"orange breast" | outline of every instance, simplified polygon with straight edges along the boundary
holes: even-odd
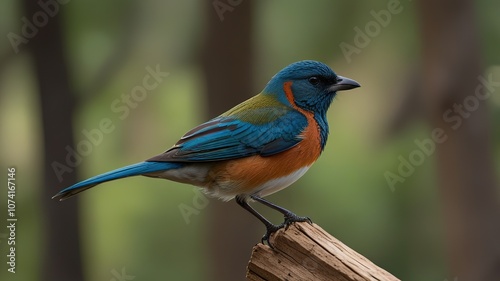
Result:
[[[296,106],[291,89],[291,82],[284,83],[284,88],[287,98],[294,108],[306,116],[308,125],[301,134],[303,140],[298,144],[292,148],[283,152],[268,157],[254,156],[221,162],[213,167],[207,176],[207,187],[209,192],[232,194],[251,193],[253,189],[257,188],[262,185],[271,180],[287,176],[304,167],[312,165],[318,158],[321,152],[320,141],[321,141],[319,127],[315,119],[313,113],[302,109]]]

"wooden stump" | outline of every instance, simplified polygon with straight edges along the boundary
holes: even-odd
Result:
[[[293,224],[286,229],[281,229],[272,235],[270,241],[274,249],[260,243],[253,247],[252,255],[247,268],[247,279],[259,281],[290,280],[319,280],[364,281],[368,280],[387,281],[395,281],[399,279],[382,269],[329,234],[317,225],[305,222]]]

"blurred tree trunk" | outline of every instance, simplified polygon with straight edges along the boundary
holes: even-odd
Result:
[[[42,280],[50,281],[83,280],[79,239],[78,214],[78,198],[67,204],[50,199],[54,194],[62,188],[76,181],[76,172],[65,173],[63,182],[59,181],[51,165],[55,161],[66,165],[66,152],[64,148],[68,145],[74,147],[72,120],[75,105],[74,96],[69,85],[61,27],[61,10],[54,17],[50,17],[46,25],[38,29],[38,33],[33,37],[27,45],[33,56],[36,76],[38,83],[40,97],[43,129],[44,167],[44,181],[41,185],[42,189],[41,198],[43,211],[45,234],[41,236],[46,239],[43,251]],[[36,0],[24,0],[25,14],[29,18],[41,9]]]
[[[206,40],[202,56],[202,65],[206,79],[208,113],[210,118],[217,116],[254,94],[252,84],[253,57],[252,42],[252,7],[254,3],[250,1],[245,1],[234,7],[228,3],[237,4],[237,1],[206,1],[207,23]],[[211,200],[208,209],[210,216],[208,235],[211,262],[210,267],[210,280],[224,281],[245,280],[246,267],[252,247],[260,239],[259,232],[264,233],[264,227],[260,226],[257,220],[237,205],[234,201],[226,202]],[[223,3],[218,8],[214,5],[218,2]]]
[[[440,1],[424,0],[418,2],[422,41],[423,67],[422,71],[424,96],[432,128],[442,128],[446,132],[447,140],[436,147],[439,185],[446,230],[447,252],[452,276],[462,280],[487,281],[500,280],[500,216],[492,155],[491,132],[487,107],[487,103],[474,96],[484,94],[490,89],[484,87],[478,92],[477,87],[482,84],[478,78],[483,72],[481,65],[479,41],[475,16],[475,2],[471,0],[452,0]],[[455,105],[462,105],[466,101],[464,108],[460,109]],[[474,99],[480,101],[476,109]]]

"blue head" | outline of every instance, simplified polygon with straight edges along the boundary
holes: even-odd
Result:
[[[326,117],[326,113],[337,91],[353,89],[360,86],[356,81],[340,76],[330,69],[327,65],[316,61],[306,60],[291,64],[280,71],[272,78],[263,91],[263,94],[274,96],[284,104],[314,113],[314,117],[320,128],[321,142],[321,148],[323,149],[327,140],[329,129]]]
[[[360,86],[356,81],[340,76],[333,71],[326,65],[320,62],[309,60],[304,60],[289,65],[276,74],[269,82],[263,92],[266,94],[278,95],[278,97],[283,103],[288,104],[290,100],[286,92],[286,87],[290,88],[290,92],[293,96],[293,101],[295,105],[305,110],[314,112],[315,114],[325,115],[337,91],[353,89]]]

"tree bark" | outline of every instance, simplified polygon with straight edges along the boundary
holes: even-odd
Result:
[[[271,236],[270,242],[274,248],[261,244],[256,245],[253,249],[251,258],[248,265],[247,280],[264,281],[284,280],[293,281],[313,280],[322,281],[364,281],[368,280],[387,281],[395,281],[400,280],[382,269],[329,234],[317,225],[305,222],[293,224],[286,229],[281,229]]]
[[[460,280],[500,280],[500,214],[492,154],[491,132],[486,100],[478,97],[486,95],[489,87],[478,88],[482,83],[478,77],[483,75],[475,13],[475,2],[470,0],[457,0],[438,1],[424,0],[418,2],[422,41],[423,66],[422,70],[424,98],[431,127],[443,129],[447,137],[446,141],[436,146],[439,189],[441,198],[446,230],[447,254],[452,275]]]

